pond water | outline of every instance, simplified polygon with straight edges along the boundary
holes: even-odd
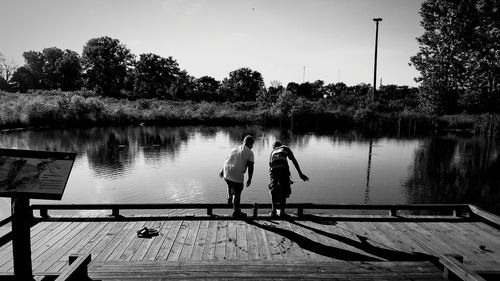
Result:
[[[304,173],[311,178],[309,182],[301,182],[296,171],[291,165],[293,184],[290,202],[363,204],[418,203],[472,203],[495,213],[500,213],[500,143],[486,138],[461,137],[453,135],[420,137],[416,138],[366,137],[354,131],[328,134],[310,133],[296,133],[286,130],[256,126],[218,127],[197,126],[167,127],[133,126],[83,129],[29,130],[0,132],[0,148],[78,152],[62,201],[32,200],[34,203],[224,203],[226,198],[226,185],[218,176],[225,158],[232,148],[240,144],[243,137],[248,133],[257,138],[253,149],[256,161],[253,184],[243,191],[242,203],[269,203],[268,184],[268,158],[274,141],[279,140],[291,147]],[[10,215],[10,198],[0,198],[0,218]]]

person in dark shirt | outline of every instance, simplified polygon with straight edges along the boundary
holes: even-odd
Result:
[[[272,210],[270,214],[273,218],[277,216],[277,206],[279,203],[280,212],[280,216],[285,216],[286,199],[291,195],[291,183],[293,183],[290,178],[290,172],[288,164],[288,159],[290,159],[295,167],[300,177],[304,181],[308,181],[309,179],[301,170],[299,165],[290,148],[284,145],[280,141],[276,141],[273,146],[273,150],[270,155],[269,165],[270,181],[269,186],[272,203]]]

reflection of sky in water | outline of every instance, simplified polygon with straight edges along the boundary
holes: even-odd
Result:
[[[0,133],[0,147],[41,150],[48,147],[52,150],[78,152],[62,201],[32,200],[33,203],[216,203],[225,202],[227,194],[225,182],[219,178],[218,174],[227,155],[233,147],[239,145],[243,136],[249,131],[257,138],[253,148],[256,162],[254,177],[251,187],[244,190],[242,198],[243,203],[268,203],[268,158],[274,141],[285,138],[286,142],[292,149],[303,171],[312,180],[303,183],[290,161],[293,180],[291,202],[371,204],[415,202],[419,199],[411,198],[404,186],[414,166],[416,151],[421,151],[423,140],[401,140],[388,138],[374,139],[372,143],[372,153],[368,183],[368,164],[369,140],[351,135],[284,134],[278,130],[269,129],[236,127],[131,127],[127,128],[97,129],[77,130]],[[0,216],[4,217],[10,213],[10,198],[0,198]],[[62,141],[59,135],[65,135]]]

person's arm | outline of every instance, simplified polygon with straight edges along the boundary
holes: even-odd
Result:
[[[304,174],[303,174],[301,170],[298,162],[293,154],[290,149],[290,151],[288,155],[289,159],[291,160],[297,171],[300,177],[303,181],[307,181],[310,179]]]
[[[223,170],[224,169],[222,169],[219,174],[219,177],[222,178],[223,178],[224,173]]]
[[[254,167],[254,162],[249,161],[247,162],[248,172],[248,179],[246,185],[248,188],[251,184],[252,178],[253,177]]]

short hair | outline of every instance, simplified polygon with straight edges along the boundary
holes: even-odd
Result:
[[[246,135],[243,140],[244,143],[252,143],[253,145],[254,141],[254,138],[250,135]]]
[[[282,143],[280,141],[276,141],[273,145],[273,148],[276,148],[282,146]]]

